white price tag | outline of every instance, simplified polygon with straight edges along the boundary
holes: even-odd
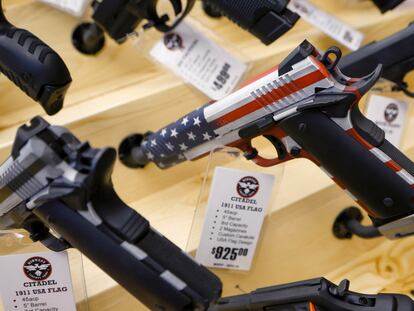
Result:
[[[226,51],[187,23],[183,22],[171,32],[164,35],[163,39],[158,42],[149,53],[153,58],[167,67],[176,74],[214,100],[219,100],[232,92],[240,81],[247,69],[247,65],[241,62],[231,55]]]
[[[37,0],[39,1],[52,6],[58,9],[66,12],[77,17],[80,17],[84,15],[85,11],[91,0]]]
[[[383,96],[371,95],[367,104],[366,116],[384,130],[386,135],[386,139],[396,147],[400,147],[401,141],[408,109],[408,105],[406,102]]]
[[[357,50],[361,45],[365,35],[359,31],[335,17],[320,9],[306,0],[293,0],[289,3],[288,8],[302,17],[306,21],[319,29],[327,35],[334,39],[348,48],[352,50]]]
[[[0,288],[1,300],[5,310],[36,311],[76,311],[76,308],[72,286],[67,253],[65,252],[58,253],[48,252],[6,256],[0,256]]]
[[[196,260],[207,267],[222,268],[228,268],[240,270],[250,270],[263,222],[274,184],[274,175],[264,174],[218,167],[215,171],[202,233],[201,241],[196,254]]]

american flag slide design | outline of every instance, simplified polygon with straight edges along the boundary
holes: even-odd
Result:
[[[292,70],[284,74],[280,74],[277,67],[266,74],[232,94],[219,101],[203,106],[162,129],[150,135],[143,141],[141,149],[148,161],[152,161],[161,168],[165,169],[187,160],[192,160],[205,154],[218,147],[228,145],[241,139],[239,135],[239,129],[270,114],[277,116],[287,116],[296,112],[297,106],[312,97],[317,89],[328,89],[338,87],[338,84],[316,57],[312,55],[291,66]]]
[[[414,215],[414,164],[396,149],[387,154],[388,147],[375,146],[363,138],[364,134],[358,124],[353,124],[352,112],[360,99],[375,83],[381,75],[380,67],[368,76],[358,79],[348,77],[342,74],[333,61],[326,61],[327,52],[322,56],[314,49],[312,53],[292,52],[281,65],[270,70],[232,94],[216,102],[203,106],[164,128],[146,137],[140,149],[147,162],[153,162],[161,168],[167,168],[187,160],[194,160],[207,154],[213,150],[225,146],[235,146],[243,150],[247,158],[262,166],[272,166],[299,157],[307,158],[316,164],[373,217],[379,216],[382,220],[400,215]],[[345,134],[353,140],[341,140],[351,144],[356,141],[358,146],[355,150],[344,149],[343,160],[338,160],[334,153],[328,160],[323,154],[327,154],[320,143],[313,147],[297,134],[293,135],[293,129],[286,130],[286,126],[299,119],[309,107],[319,107],[317,111],[330,119],[329,129],[335,125],[339,135]],[[364,168],[360,168],[358,172],[353,172],[356,162],[345,171],[340,167],[349,166],[352,161],[344,155],[361,152],[360,164],[367,159],[372,159],[372,166],[364,169],[376,176],[373,180],[378,180],[387,175],[389,179],[379,184],[373,181],[371,185],[381,187],[381,191],[369,190],[366,185],[360,187],[353,177],[363,173]],[[278,139],[287,153],[284,158],[264,159],[251,146],[251,138],[259,135],[269,135]],[[323,104],[332,107],[337,104],[334,108],[346,107],[343,112],[326,113]],[[340,138],[331,136],[333,140],[327,148],[330,149]],[[394,199],[384,196],[383,191],[393,194]],[[268,125],[255,132],[264,120]],[[381,130],[373,128],[372,135],[380,134]],[[338,163],[339,167],[332,167],[332,158]],[[314,141],[319,138],[313,136],[306,139]],[[361,121],[364,125],[371,124],[369,120]],[[321,128],[320,136],[327,137]],[[402,186],[401,190],[396,189],[396,183]],[[397,204],[399,207],[388,208],[392,204]],[[407,231],[414,231],[414,224]],[[379,170],[370,171],[374,167]]]

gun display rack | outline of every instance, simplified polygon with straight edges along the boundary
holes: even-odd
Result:
[[[236,286],[246,291],[265,286],[324,275],[336,282],[347,276],[352,282],[352,289],[369,293],[393,291],[408,294],[414,289],[414,238],[396,241],[353,239],[349,241],[338,241],[331,233],[332,224],[339,211],[354,203],[315,166],[303,160],[287,164],[278,199],[278,207],[271,215],[261,251],[256,257],[253,270],[248,274],[237,274],[217,271],[225,285],[225,296],[240,293]],[[152,63],[129,44],[119,46],[108,40],[106,49],[96,57],[89,57],[79,54],[70,43],[71,33],[78,20],[49,7],[30,0],[9,0],[4,3],[10,20],[36,33],[60,53],[72,71],[73,83],[67,97],[65,108],[58,115],[47,119],[56,124],[66,126],[82,139],[88,139],[97,147],[110,145],[115,146],[128,134],[157,128],[204,103],[206,98],[160,67]],[[147,167],[145,171],[129,170],[118,164],[114,176],[114,184],[122,199],[148,218],[155,227],[181,247],[185,247],[198,194],[201,186],[206,160],[193,163],[186,163],[167,172],[160,171],[154,166]],[[210,29],[220,32],[222,41],[243,50],[243,55],[249,55],[253,68],[249,75],[254,75],[277,63],[306,37],[323,49],[333,45],[333,41],[302,21],[290,32],[267,48],[256,39],[225,20],[209,20],[198,6],[192,14]],[[351,6],[345,1],[313,0],[316,4],[335,14],[340,13],[341,18],[366,33],[366,42],[384,37],[408,25],[414,18],[414,11],[394,11],[382,16],[371,2],[362,2]],[[0,76],[0,158],[5,159],[18,126],[36,114],[45,115],[40,107],[29,100],[5,78]],[[85,261],[85,272],[91,311],[144,310],[142,306],[89,261]],[[402,150],[414,160],[414,109],[411,109]],[[403,94],[395,94],[408,100]]]

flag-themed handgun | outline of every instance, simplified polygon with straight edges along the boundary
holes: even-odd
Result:
[[[41,104],[44,110],[50,115],[57,113],[62,108],[66,92],[70,85],[72,80],[69,71],[61,57],[52,49],[29,31],[13,26],[6,18],[3,12],[2,3],[0,0],[0,72],[2,73],[30,97]]]
[[[406,75],[414,69],[414,54],[412,48],[414,44],[414,23],[411,23],[408,27],[382,40],[373,42],[356,51],[349,54],[342,58],[338,65],[343,73],[355,77],[361,77],[369,73],[376,68],[379,64],[383,64],[383,70],[382,77],[387,80],[393,83],[393,91],[402,91],[410,97],[414,97],[414,91],[410,89],[405,79]]]
[[[367,295],[349,291],[349,280],[342,281],[338,286],[323,278],[315,279],[270,287],[259,289],[247,294],[220,299],[215,306],[210,309],[212,311],[263,311],[267,310],[278,311],[372,311],[414,311],[414,303],[409,296],[394,294]]]
[[[61,251],[69,247],[75,247],[88,257],[134,296],[152,310],[204,310],[219,297],[221,290],[221,282],[216,276],[198,264],[176,246],[150,226],[147,220],[125,204],[117,195],[112,185],[111,176],[116,156],[115,149],[93,149],[86,143],[81,143],[73,134],[63,127],[51,126],[39,116],[29,124],[19,128],[12,150],[12,154],[0,167],[0,230],[19,229],[26,229],[34,241],[40,241],[52,251]]]
[[[298,47],[277,67],[267,72],[232,94],[214,103],[201,107],[173,123],[147,136],[140,142],[140,136],[130,136],[121,143],[120,150],[121,161],[129,167],[142,167],[152,161],[161,168],[167,168],[188,160],[194,160],[209,154],[212,150],[224,146],[236,147],[243,151],[246,158],[263,167],[274,166],[296,158],[306,158],[315,163],[366,210],[381,233],[389,238],[398,238],[414,233],[414,163],[386,140],[384,131],[362,114],[358,106],[359,100],[377,81],[381,75],[381,67],[363,78],[350,78],[341,73],[337,66],[342,53],[336,48],[331,48],[321,55],[309,42],[305,41]],[[252,145],[252,140],[259,136],[267,138],[277,151],[278,156],[272,159],[263,157]]]

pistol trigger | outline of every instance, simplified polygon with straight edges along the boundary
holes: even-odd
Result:
[[[52,251],[57,252],[61,252],[70,248],[71,248],[71,245],[69,243],[62,239],[56,237],[50,233],[43,239],[39,241],[47,248]]]
[[[278,138],[274,136],[270,135],[263,135],[275,148],[277,152],[279,161],[280,160],[284,160],[287,156],[288,153],[285,146],[282,141]]]
[[[171,30],[171,28],[166,23],[170,21],[170,17],[166,14],[160,15],[157,9],[157,2],[151,1],[147,3],[146,13],[144,18],[148,21],[147,23],[143,25],[143,29],[146,30],[151,29],[149,28],[155,27],[158,31],[163,32],[167,32]]]
[[[248,160],[253,160],[258,156],[258,152],[257,149],[252,146],[251,141],[252,140],[243,140],[241,143],[236,146],[238,148],[243,151],[243,156]]]

